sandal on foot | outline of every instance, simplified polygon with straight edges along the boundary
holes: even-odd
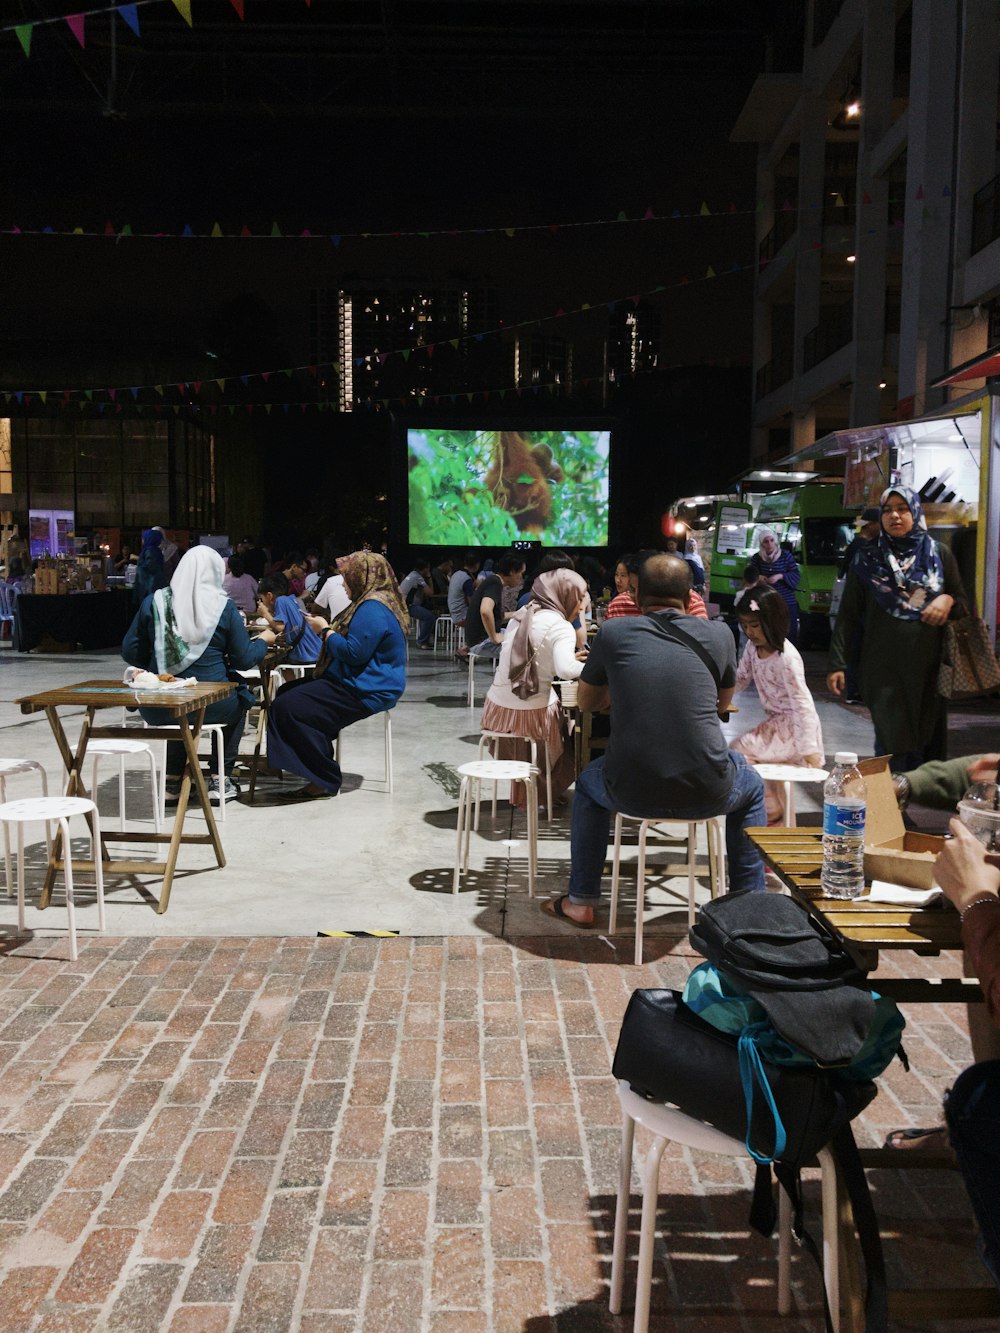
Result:
[[[541,910],[545,913],[579,929],[586,930],[592,930],[597,925],[596,921],[582,922],[576,920],[565,913],[563,905],[568,899],[568,895],[562,895],[556,898],[544,901],[541,905]]]
[[[904,1151],[917,1149],[945,1154],[952,1152],[948,1139],[947,1126],[942,1124],[929,1127],[913,1127],[894,1130],[887,1135],[883,1145],[885,1149]]]

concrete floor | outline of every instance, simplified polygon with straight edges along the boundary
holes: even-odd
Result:
[[[222,832],[228,864],[220,871],[201,847],[183,847],[167,914],[155,912],[155,879],[117,879],[107,883],[108,933],[115,936],[313,936],[320,930],[395,931],[405,935],[487,934],[502,938],[573,931],[543,915],[527,897],[525,819],[501,802],[495,824],[486,806],[480,831],[472,840],[470,873],[457,897],[451,893],[458,783],[455,767],[475,757],[486,668],[480,670],[477,709],[465,706],[467,671],[445,654],[412,654],[407,692],[393,713],[395,792],[387,794],[383,779],[383,721],[376,717],[348,729],[344,741],[345,788],[335,801],[288,805],[277,794],[299,780],[262,783],[254,806],[231,802]],[[62,769],[48,724],[43,715],[23,716],[13,701],[24,692],[95,678],[118,678],[122,666],[116,654],[22,655],[0,651],[0,756],[35,758],[45,766],[54,791]],[[835,703],[822,688],[823,657],[810,653],[808,664],[829,754],[842,747],[870,752],[871,730],[866,710]],[[569,857],[569,807],[550,823],[541,822],[539,894],[546,897],[565,888]],[[679,934],[686,926],[686,877],[666,873],[647,894],[647,930]],[[147,771],[137,762],[128,769],[126,804],[130,825],[150,829],[152,815]],[[105,763],[97,797],[106,828],[118,826],[118,771]],[[63,934],[66,922],[57,886],[54,910],[28,909],[28,928],[40,934]],[[762,714],[755,694],[743,695],[729,730],[733,736],[755,724]],[[81,935],[97,929],[92,886],[84,878],[77,887]],[[36,898],[44,866],[44,844],[37,842],[26,853],[28,899]],[[984,718],[963,716],[957,752],[981,747]],[[819,787],[798,793],[800,817],[815,821],[821,798]],[[16,908],[0,891],[0,935],[13,932]],[[38,791],[33,778],[16,776],[9,784],[8,799]],[[621,925],[630,932],[634,898],[627,884]],[[707,865],[702,847],[699,898],[707,896]],[[79,728],[69,708],[63,721],[71,741]],[[77,855],[87,856],[87,841],[80,837]],[[196,830],[204,821],[195,813],[188,826]],[[132,856],[151,855],[137,846]]]

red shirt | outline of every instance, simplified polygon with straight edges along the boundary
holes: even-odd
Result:
[[[620,593],[610,603],[605,614],[605,619],[640,615],[641,611],[629,593]],[[692,590],[689,596],[687,615],[708,619],[706,605],[701,595]]]

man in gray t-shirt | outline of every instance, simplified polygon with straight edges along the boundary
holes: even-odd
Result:
[[[719,720],[731,702],[736,675],[735,645],[729,627],[686,615],[692,577],[687,562],[674,555],[655,555],[640,566],[637,596],[643,615],[608,621],[597,635],[579,682],[579,706],[590,711],[611,708],[611,736],[606,754],[586,767],[577,780],[572,814],[570,892],[547,903],[543,910],[581,925],[591,925],[599,899],[613,811],[647,817],[694,819],[725,814],[730,889],[764,889],[763,862],[742,829],[767,824],[762,781],[740,754],[729,751]]]

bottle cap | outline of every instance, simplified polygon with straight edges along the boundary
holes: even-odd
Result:
[[[858,761],[858,756],[856,752],[844,751],[840,751],[835,753],[835,764],[838,766],[855,766]]]

